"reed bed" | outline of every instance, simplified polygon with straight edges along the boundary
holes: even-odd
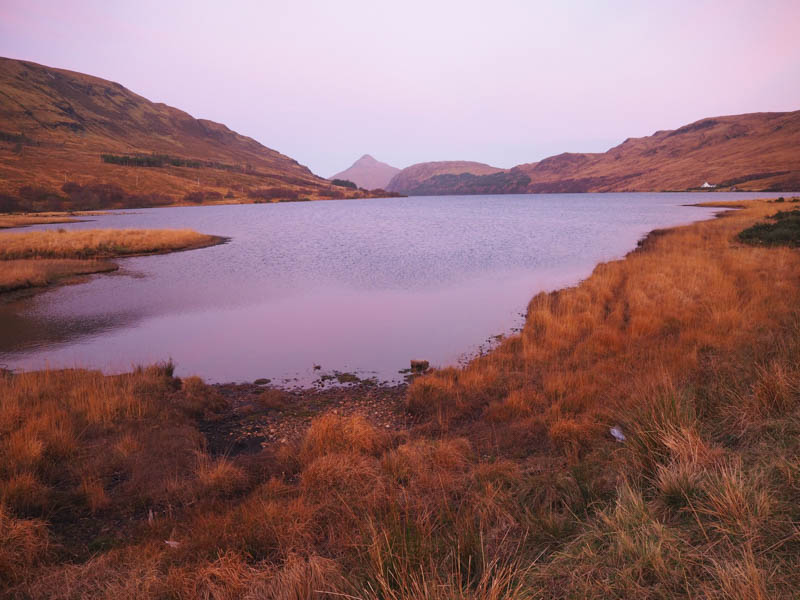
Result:
[[[0,234],[0,293],[20,289],[45,286],[61,281],[92,273],[106,272],[118,269],[117,265],[104,259],[127,256],[158,253],[200,248],[221,242],[222,238],[189,230],[149,230],[117,229],[68,231],[59,229],[55,230],[5,233]],[[15,226],[22,225],[18,221]]]
[[[24,288],[45,286],[66,278],[95,273],[112,271],[118,268],[115,264],[107,261],[95,260],[65,259],[27,259],[25,260],[10,260],[0,263],[0,292],[10,291]]]
[[[128,229],[76,230],[68,231],[61,229],[55,230],[0,234],[0,260],[7,260],[37,258],[107,258],[138,254],[155,253],[202,247],[216,243],[220,240],[215,236],[198,233],[188,229],[174,230],[144,230]]]
[[[12,598],[361,598],[365,599],[694,598],[792,598],[800,587],[800,366],[800,254],[796,250],[745,246],[735,241],[738,232],[775,211],[772,204],[751,201],[743,210],[715,220],[655,234],[624,260],[601,265],[579,286],[533,298],[524,330],[463,369],[446,369],[416,378],[408,392],[408,408],[418,415],[419,425],[404,433],[378,429],[359,417],[317,416],[300,444],[277,444],[251,455],[210,455],[202,433],[227,414],[226,400],[198,378],[175,379],[168,363],[113,377],[80,370],[0,375],[0,583]],[[625,439],[620,443],[608,432],[612,425]]]
[[[14,228],[40,224],[67,223],[74,222],[77,220],[68,216],[56,215],[35,215],[0,214],[0,229],[9,228]]]

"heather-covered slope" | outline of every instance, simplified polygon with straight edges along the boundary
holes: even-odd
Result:
[[[800,111],[784,113],[757,113],[704,119],[674,130],[657,132],[644,138],[631,138],[604,153],[564,153],[533,163],[519,165],[509,170],[484,173],[425,170],[426,163],[408,168],[415,169],[413,179],[403,170],[391,183],[390,190],[411,194],[448,194],[576,192],[669,191],[695,189],[708,182],[722,189],[790,191],[800,189]]]
[[[354,163],[351,167],[331,177],[330,179],[339,179],[351,181],[361,188],[370,190],[375,189],[386,189],[391,179],[401,170],[388,164],[378,161],[368,154],[365,154]]]
[[[343,192],[292,159],[218,123],[193,117],[185,112],[161,103],[154,103],[113,82],[88,75],[0,57],[0,193],[15,195],[25,185],[58,191],[67,180],[83,184],[115,184],[129,194],[164,194],[176,201],[193,192],[211,193],[211,197],[248,198],[248,191],[261,189],[280,190],[291,196],[320,197]]]

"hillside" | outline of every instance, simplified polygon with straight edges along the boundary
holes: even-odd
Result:
[[[386,189],[393,192],[415,195],[434,195],[440,193],[457,193],[453,189],[459,185],[462,177],[472,185],[475,177],[496,175],[504,170],[485,164],[469,161],[439,161],[414,164],[404,169],[394,176]],[[447,191],[439,192],[440,188]]]
[[[497,170],[491,174],[439,172],[434,168],[425,170],[426,163],[409,168],[416,170],[413,177],[406,176],[406,169],[395,177],[389,188],[397,192],[422,195],[431,194],[662,191],[687,190],[697,188],[707,181],[721,190],[791,191],[800,189],[800,111],[784,113],[759,113],[709,118],[670,131],[659,131],[650,136],[630,139],[604,153],[565,153],[503,171]]]
[[[379,161],[366,153],[347,169],[331,177],[330,179],[339,179],[348,180],[356,184],[361,188],[369,190],[378,189],[385,189],[393,177],[400,172],[400,169]]]
[[[218,123],[194,117],[180,110],[161,103],[154,103],[116,83],[88,75],[0,57],[0,194],[16,196],[25,185],[37,188],[22,193],[44,202],[48,190],[59,196],[65,182],[74,182],[83,187],[83,196],[87,194],[85,186],[113,185],[119,188],[114,193],[144,197],[154,204],[183,200],[190,193],[194,200],[227,198],[233,202],[255,197],[262,200],[328,197],[340,197],[345,193],[294,160]]]

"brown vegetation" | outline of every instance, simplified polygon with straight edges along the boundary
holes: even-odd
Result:
[[[800,188],[800,154],[796,151],[800,140],[800,111],[779,113],[755,113],[708,118],[671,130],[658,131],[650,136],[629,139],[603,153],[581,153],[567,152],[532,163],[518,165],[510,169],[484,172],[468,168],[444,169],[439,166],[458,165],[457,161],[438,163],[420,163],[398,173],[389,184],[388,190],[415,195],[516,193],[560,193],[648,191],[672,191],[697,189],[707,180],[718,190],[794,191]]]
[[[168,364],[112,378],[81,370],[0,376],[0,576],[12,596],[39,598],[441,598],[791,598],[800,585],[796,565],[800,550],[800,463],[800,311],[800,254],[794,249],[745,246],[736,240],[738,232],[774,211],[774,205],[757,201],[722,218],[652,235],[626,259],[598,266],[591,277],[576,287],[533,298],[524,330],[463,369],[446,369],[418,377],[409,388],[408,404],[421,420],[411,431],[380,431],[358,417],[322,416],[314,421],[300,445],[274,443],[255,455],[210,455],[200,432],[218,419],[226,401],[196,378],[174,379]],[[608,432],[617,425],[627,439],[619,444]]]
[[[220,237],[198,233],[191,230],[147,230],[125,229],[87,230],[53,230],[16,233],[7,233],[0,236],[0,260],[8,260],[26,258],[103,258],[128,255],[164,252],[205,246],[220,242]]]
[[[144,254],[161,253],[179,250],[199,248],[221,242],[222,238],[195,232],[191,230],[116,230],[78,230],[68,231],[61,229],[18,233],[5,233],[0,236],[0,292],[24,288],[45,286],[54,282],[79,275],[117,270],[116,264],[101,259]]]
[[[76,218],[60,215],[36,215],[14,214],[5,214],[0,216],[0,229],[11,228],[16,228],[42,224],[54,224],[75,222]]]
[[[6,260],[0,263],[0,292],[5,292],[20,289],[35,287],[43,287],[64,279],[96,273],[114,271],[119,267],[112,262],[100,260],[61,259],[23,259],[21,260]]]
[[[310,199],[331,198],[331,192],[343,193],[296,161],[210,120],[197,119],[178,109],[150,101],[113,82],[88,75],[0,57],[0,169],[0,212],[71,210],[154,206],[197,202],[199,193],[204,201],[248,202],[247,190],[279,186],[289,187],[296,195]],[[343,197],[366,197],[365,192],[351,191]]]

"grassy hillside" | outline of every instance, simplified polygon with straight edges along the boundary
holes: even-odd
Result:
[[[791,191],[800,189],[800,111],[786,113],[757,113],[704,119],[675,130],[655,132],[652,136],[630,139],[604,153],[587,154],[565,153],[534,163],[519,165],[509,170],[486,173],[449,171],[445,173],[423,167],[428,163],[412,167],[414,173],[403,171],[393,179],[390,189],[398,192],[423,195],[437,194],[662,191],[696,190],[707,181],[720,190],[748,190]]]
[[[737,235],[787,205],[754,201],[720,219],[652,234],[627,258],[598,266],[587,280],[575,287],[533,298],[523,331],[462,369],[447,369],[417,378],[408,390],[407,408],[417,423],[409,429],[377,427],[364,418],[328,414],[315,418],[299,443],[275,440],[247,451],[222,451],[208,440],[214,430],[226,435],[227,397],[196,378],[175,379],[168,364],[113,377],[77,370],[0,376],[0,583],[13,598],[362,598],[366,599],[693,598],[793,598],[800,584],[797,566],[800,553],[800,371],[796,359],[800,346],[800,255],[795,248],[741,243]],[[262,411],[294,413],[279,391],[269,390],[256,399]]]
[[[115,83],[92,76],[0,57],[0,195],[0,211],[12,209],[13,198],[22,203],[22,208],[53,210],[61,208],[103,208],[128,205],[159,205],[172,202],[243,201],[335,197],[362,194],[335,187],[292,159],[218,123],[196,118],[176,108],[150,101]]]

